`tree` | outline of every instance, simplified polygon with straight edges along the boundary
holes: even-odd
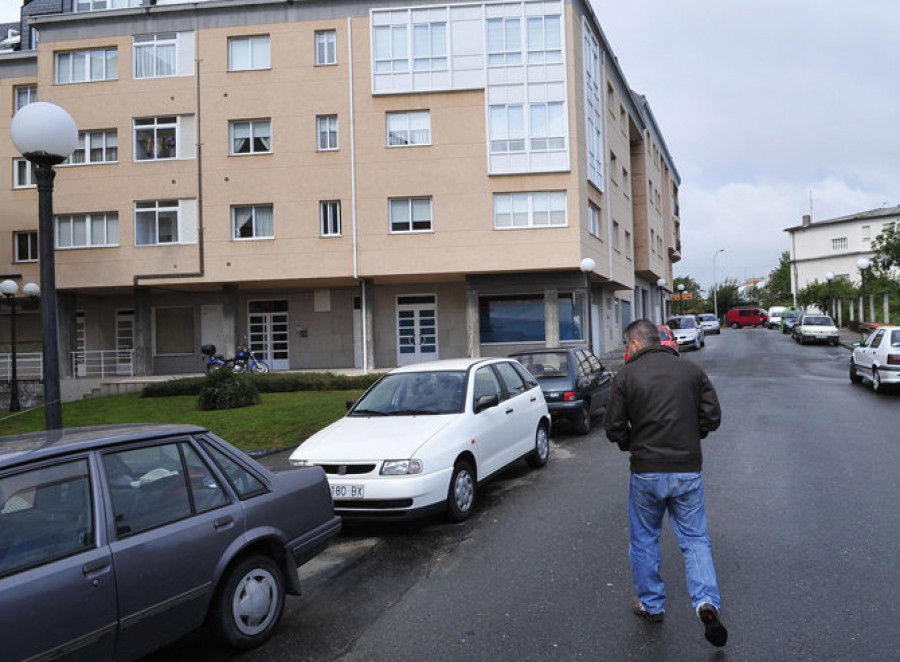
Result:
[[[684,285],[684,295],[690,294],[690,299],[683,301],[672,301],[672,313],[681,313],[683,304],[683,308],[686,313],[696,312],[697,307],[702,305],[702,292],[699,283],[689,276],[679,276],[674,278],[672,293],[679,294],[678,285]]]
[[[729,309],[739,305],[741,303],[738,289],[740,285],[736,279],[725,279],[717,284],[715,295],[718,308],[722,315]]]
[[[900,223],[889,223],[873,241],[871,245],[873,256],[872,262],[874,271],[883,276],[898,280],[896,273],[890,273],[894,269],[900,269]]]
[[[791,285],[791,264],[789,251],[783,251],[780,257],[778,267],[769,274],[769,280],[766,286],[762,289],[761,296],[762,305],[767,308],[776,305],[789,305],[793,300]]]

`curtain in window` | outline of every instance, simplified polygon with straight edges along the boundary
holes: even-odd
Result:
[[[157,45],[154,50],[155,56],[155,76],[172,76],[176,74],[176,48],[175,44],[166,44],[162,45]]]
[[[231,70],[244,70],[250,68],[250,43],[248,39],[233,39],[229,41],[229,57]]]
[[[81,82],[87,80],[87,65],[88,53],[81,52],[73,54],[72,63],[72,76],[71,80],[74,82]]]
[[[88,246],[87,233],[87,221],[84,215],[72,216],[72,246]]]
[[[75,164],[84,163],[86,159],[85,144],[85,133],[79,133],[77,145],[70,157],[69,163]]]
[[[240,122],[232,124],[233,138],[233,153],[238,154],[250,153],[250,122]]]
[[[271,151],[271,135],[270,122],[266,121],[262,121],[253,123],[253,151],[258,152],[266,152]]]
[[[426,198],[424,199],[421,198],[412,200],[412,230],[427,230],[431,229],[431,200]]]
[[[253,207],[236,207],[234,210],[234,238],[251,238],[254,236],[253,231]]]
[[[259,206],[254,208],[256,235],[258,237],[274,237],[274,229],[273,208],[269,206]]]
[[[270,68],[270,42],[269,37],[255,37],[251,39],[251,66],[255,69],[263,69]]]
[[[152,43],[134,47],[134,69],[136,78],[144,78],[154,76],[154,45]]]
[[[430,116],[428,112],[414,112],[409,114],[410,134],[410,143],[418,145],[425,145],[430,143]]]
[[[71,238],[72,233],[71,228],[72,224],[70,216],[65,216],[61,217],[58,217],[56,223],[56,247],[63,248],[71,247],[72,243]]]
[[[135,213],[135,245],[153,245],[157,243],[156,238],[156,215],[155,211],[141,211]]]

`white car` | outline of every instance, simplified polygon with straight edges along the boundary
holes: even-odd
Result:
[[[773,306],[769,308],[768,315],[768,320],[766,325],[768,329],[780,328],[783,314],[786,309],[786,306]]]
[[[849,374],[851,383],[860,383],[863,378],[870,380],[875,391],[880,393],[888,384],[900,384],[900,326],[883,326],[875,328],[862,343],[855,343],[851,358]]]
[[[452,521],[462,521],[471,514],[476,498],[478,484],[523,456],[533,467],[545,466],[549,457],[550,415],[538,381],[514,359],[445,359],[397,368],[380,379],[353,405],[346,416],[307,439],[291,454],[290,461],[293,466],[320,466],[325,470],[337,513],[347,519],[408,519],[444,511]]]
[[[839,332],[834,322],[830,316],[826,315],[805,314],[800,316],[796,324],[792,327],[791,332],[793,339],[801,344],[823,342],[830,343],[836,346],[839,342]]]
[[[715,314],[701,314],[696,317],[705,335],[720,334],[721,329],[719,321]]]
[[[697,350],[701,349],[705,344],[705,339],[703,330],[696,318],[692,315],[673,316],[666,321],[666,325],[669,326],[678,344],[679,349],[686,347],[692,347]]]

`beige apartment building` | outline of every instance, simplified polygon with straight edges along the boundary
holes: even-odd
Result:
[[[176,374],[202,371],[201,345],[211,343],[228,354],[245,341],[275,369],[380,369],[428,359],[505,354],[524,346],[590,343],[599,354],[619,348],[623,326],[636,317],[661,318],[680,251],[677,171],[645,98],[631,91],[588,2],[577,0],[441,2],[215,0],[204,2],[62,0],[63,12],[37,13],[39,0],[24,5],[19,49],[0,54],[0,278],[37,282],[37,197],[29,166],[13,148],[8,127],[16,109],[35,100],[57,103],[75,118],[81,142],[69,161],[56,169],[54,230],[62,372],[66,379],[111,374]],[[37,310],[19,314],[20,351],[39,346],[40,326]],[[0,359],[9,337],[5,306],[0,322]]]

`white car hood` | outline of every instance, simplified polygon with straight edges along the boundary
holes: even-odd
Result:
[[[458,419],[462,414],[444,414],[440,415],[396,416],[346,416],[318,432],[302,443],[291,455],[291,460],[326,461],[358,461],[392,459],[405,459],[415,457],[418,449],[436,434]]]

